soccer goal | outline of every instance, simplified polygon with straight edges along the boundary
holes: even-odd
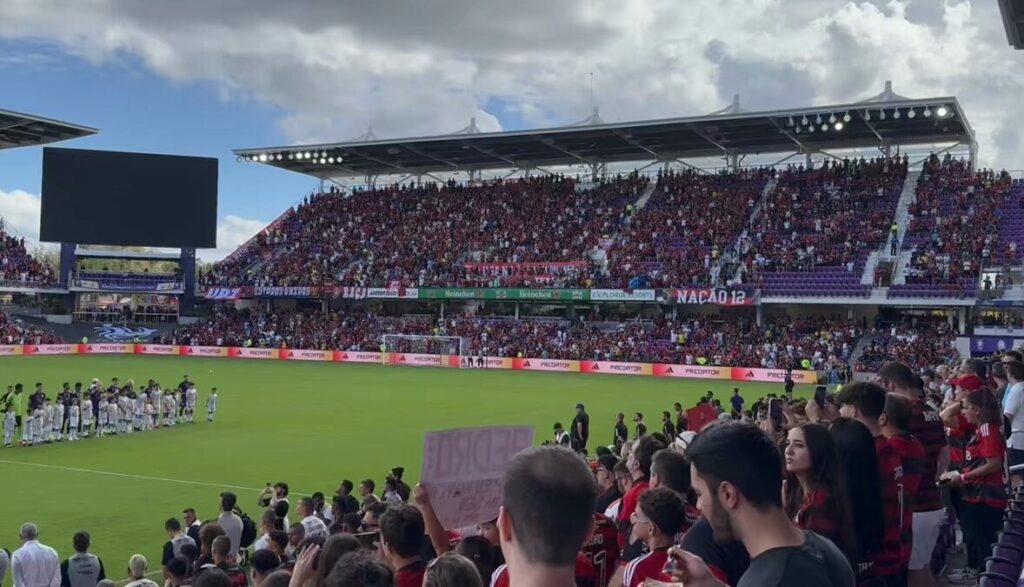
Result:
[[[383,351],[388,354],[387,364],[399,364],[397,360],[400,354],[447,355],[460,357],[460,365],[467,360],[468,347],[463,337],[451,336],[385,334],[382,338]]]

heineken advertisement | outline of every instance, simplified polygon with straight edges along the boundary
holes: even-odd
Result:
[[[419,299],[454,300],[499,300],[522,301],[590,301],[590,290],[582,289],[543,289],[509,288],[505,289],[491,288],[480,289],[468,288],[419,288]]]

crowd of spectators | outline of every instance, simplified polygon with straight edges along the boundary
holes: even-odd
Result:
[[[902,325],[896,324],[874,328],[869,334],[870,340],[859,359],[856,370],[863,372],[875,372],[885,361],[898,360],[918,369],[927,368],[955,363],[960,357],[954,346],[956,335],[954,329],[945,322],[927,321],[918,321],[913,324]]]
[[[10,345],[29,344],[56,344],[62,342],[59,336],[48,330],[29,323],[11,318],[5,313],[0,310],[0,344]]]
[[[1011,177],[1005,172],[997,173],[991,170],[973,171],[966,162],[948,157],[941,160],[933,155],[925,164],[916,189],[916,198],[909,208],[910,217],[905,245],[911,248],[911,263],[906,275],[907,284],[949,284],[976,287],[981,268],[989,263],[997,253],[1002,258],[1014,258],[1017,251],[997,251],[999,219],[998,213],[1011,186]]]
[[[561,285],[582,285],[594,282],[587,253],[615,231],[628,215],[627,208],[646,189],[647,178],[635,174],[613,178],[586,189],[579,189],[574,180],[560,176],[545,176],[467,185],[455,184],[398,185],[348,193],[337,189],[312,195],[224,263],[218,264],[203,280],[214,285],[270,285],[281,286],[339,284],[358,286],[473,286],[539,283]],[[502,264],[508,266],[497,275],[477,270],[480,264]],[[573,263],[572,272],[561,266],[544,269],[543,264]]]
[[[772,169],[755,169],[738,172],[708,175],[692,170],[660,172],[649,200],[633,217],[609,250],[609,283],[616,287],[718,286],[717,269],[721,255],[734,244],[761,195],[768,180],[776,174]]]
[[[3,219],[0,219],[0,282],[12,282],[31,286],[49,284],[53,283],[57,277],[51,267],[35,258],[27,251],[24,238],[15,237],[7,232]]]
[[[769,319],[759,328],[751,318],[733,314],[705,315],[676,319],[602,321],[542,319],[531,320],[496,317],[448,317],[441,319],[420,315],[389,317],[371,313],[338,311],[276,312],[256,310],[220,310],[205,321],[177,329],[158,338],[156,342],[168,344],[367,351],[379,351],[384,334],[455,336],[464,339],[464,353],[488,356],[736,366],[830,370],[847,364],[862,330],[854,322],[822,317]],[[446,354],[424,345],[420,352]]]
[[[776,271],[804,271],[823,266],[841,266],[853,269],[866,255],[886,241],[901,189],[906,177],[908,161],[905,157],[847,160],[838,163],[825,160],[820,168],[791,167],[778,175],[776,185],[764,207],[756,217],[740,247],[746,272],[760,273]]]

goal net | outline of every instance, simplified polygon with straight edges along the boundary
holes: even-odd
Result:
[[[462,356],[468,352],[467,346],[463,337],[453,336],[410,335],[392,334],[387,334],[382,337],[383,351],[389,355],[388,364],[397,364],[397,355],[402,354],[412,354]]]

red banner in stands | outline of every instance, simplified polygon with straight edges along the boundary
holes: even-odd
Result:
[[[79,354],[134,354],[135,351],[134,344],[112,343],[88,343],[79,345]]]
[[[74,344],[52,344],[50,345],[25,345],[23,354],[28,355],[57,355],[78,354],[78,345]]]
[[[513,360],[513,369],[518,370],[548,371],[557,372],[579,372],[580,368],[580,362],[575,360],[539,359],[522,359],[518,358]]]
[[[731,369],[731,379],[738,381],[783,382],[785,379],[786,371],[781,369],[742,368],[735,367]],[[794,370],[791,372],[793,381],[796,383],[813,384],[817,383],[817,373],[813,371]]]
[[[585,373],[632,375],[652,375],[651,364],[645,363],[612,362],[600,361],[591,361],[585,360],[579,362],[580,372]]]
[[[687,427],[691,430],[699,432],[705,425],[718,419],[718,414],[714,407],[709,403],[705,403],[690,409],[686,410],[687,418]]]
[[[273,348],[251,348],[231,347],[229,350],[229,356],[233,357],[257,359],[279,359],[279,349]]]
[[[332,360],[336,362],[367,363],[380,363],[384,360],[382,353],[376,352],[348,351],[334,351]]]
[[[730,379],[732,374],[732,367],[685,365],[663,364],[654,364],[652,367],[652,375],[662,377],[696,378],[707,379]]]
[[[180,354],[184,356],[222,357],[226,357],[229,356],[228,347],[200,346],[180,346]]]
[[[5,356],[22,355],[24,350],[24,345],[0,345],[0,356]]]
[[[332,361],[334,351],[304,350],[296,349],[281,349],[279,353],[280,359],[285,360],[318,361]]]
[[[135,354],[154,355],[176,355],[180,354],[180,349],[178,345],[166,345],[146,344],[140,343],[135,345]]]

